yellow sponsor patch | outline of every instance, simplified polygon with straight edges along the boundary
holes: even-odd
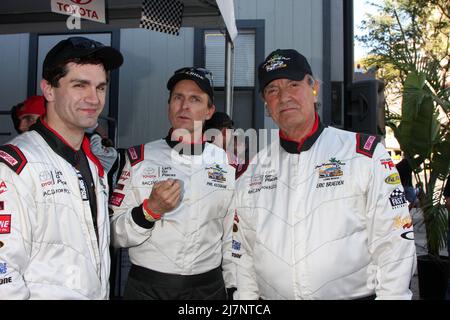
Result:
[[[388,184],[394,185],[402,183],[400,177],[398,173],[394,173],[385,178],[385,182]]]

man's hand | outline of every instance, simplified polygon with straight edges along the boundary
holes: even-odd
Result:
[[[147,208],[156,214],[164,214],[172,210],[177,207],[181,199],[181,182],[176,179],[166,179],[168,180],[158,182],[154,184],[153,188],[148,200],[147,204]]]

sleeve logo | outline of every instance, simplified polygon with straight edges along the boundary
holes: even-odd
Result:
[[[11,215],[0,215],[0,234],[8,234],[10,233],[11,223]]]

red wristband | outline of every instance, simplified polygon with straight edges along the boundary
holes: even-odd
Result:
[[[158,220],[161,218],[161,214],[157,214],[152,211],[152,210],[148,208],[147,203],[148,205],[149,200],[147,197],[143,202],[143,208],[145,212],[153,218],[153,219]]]

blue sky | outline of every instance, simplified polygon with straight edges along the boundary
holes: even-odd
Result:
[[[367,3],[367,0],[353,0],[354,12],[354,36],[363,34],[359,29],[361,22],[364,18],[366,13],[375,13],[377,9]],[[362,44],[355,40],[354,43],[354,57],[355,61],[363,57],[367,54],[367,49],[362,47]],[[382,1],[376,0],[369,1],[376,3]]]

